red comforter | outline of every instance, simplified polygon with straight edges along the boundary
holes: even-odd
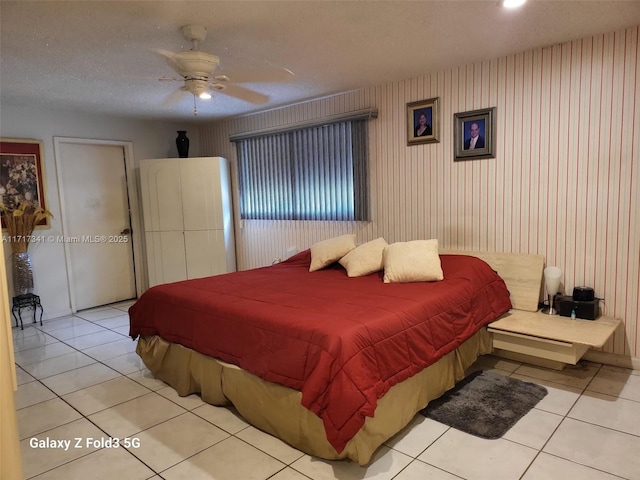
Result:
[[[474,257],[451,255],[440,256],[445,280],[431,283],[383,284],[382,272],[359,278],[350,278],[338,263],[322,271],[308,272],[311,253],[307,250],[282,263],[269,267],[156,286],[148,290],[129,310],[131,320],[130,335],[158,335],[167,340],[236,365],[266,380],[284,385],[302,392],[302,404],[320,417],[323,421],[329,441],[339,453],[364,423],[365,417],[374,415],[377,402],[393,385],[417,373],[457,347],[481,328],[511,308],[508,291],[502,279],[484,262]]]

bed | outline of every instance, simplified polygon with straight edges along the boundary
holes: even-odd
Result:
[[[537,308],[542,274],[542,261],[538,256],[445,251],[440,255],[444,281],[400,284],[383,284],[381,272],[352,279],[338,263],[316,272],[309,272],[310,254],[308,250],[274,266],[152,287],[130,309],[130,335],[138,340],[137,351],[150,371],[158,378],[173,386],[181,396],[199,393],[204,401],[219,406],[232,404],[245,419],[257,427],[310,454],[327,459],[348,458],[364,466],[382,443],[402,429],[428,402],[453,387],[479,355],[491,352],[491,337],[484,327],[513,308]]]

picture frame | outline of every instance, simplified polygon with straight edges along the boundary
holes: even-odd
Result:
[[[43,144],[41,140],[26,139],[0,138],[0,201],[7,207],[11,209],[18,207],[23,201],[30,201],[35,205],[47,209],[44,186],[43,153]],[[50,226],[49,216],[39,221],[38,226]]]
[[[407,103],[407,146],[431,143],[439,143],[440,131],[439,98],[432,98],[430,99]]]
[[[496,107],[458,113],[454,114],[454,160],[457,161],[474,159],[495,158],[495,121]],[[471,139],[475,137],[475,142]]]

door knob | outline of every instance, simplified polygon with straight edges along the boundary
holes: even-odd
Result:
[[[127,228],[125,229],[119,233],[121,234],[119,235],[127,235],[131,234],[131,229]]]

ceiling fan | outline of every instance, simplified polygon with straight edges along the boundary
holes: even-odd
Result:
[[[265,104],[269,98],[260,93],[238,85],[238,83],[251,83],[284,82],[291,81],[295,75],[289,70],[284,68],[265,71],[253,72],[248,75],[228,76],[224,74],[214,75],[220,63],[218,56],[198,50],[198,44],[206,38],[207,29],[203,26],[191,24],[180,27],[185,39],[191,43],[191,49],[175,53],[170,51],[158,49],[154,51],[163,56],[168,64],[181,78],[161,77],[160,81],[181,81],[185,84],[167,99],[166,105],[176,101],[185,93],[191,93],[194,97],[194,115],[198,115],[195,103],[195,98],[210,99],[213,91],[255,104]]]

